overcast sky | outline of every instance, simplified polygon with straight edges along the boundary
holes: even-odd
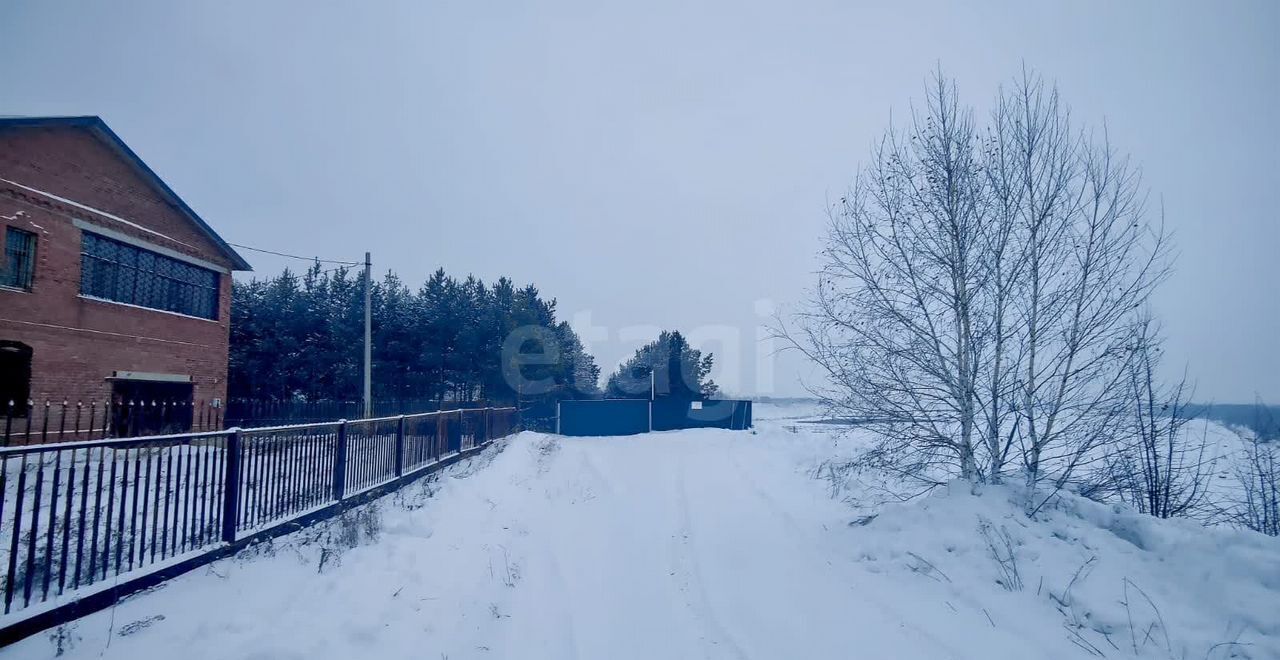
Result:
[[[793,357],[757,374],[755,330],[771,306],[793,307],[812,283],[827,199],[844,191],[893,112],[902,113],[938,62],[959,82],[963,99],[981,107],[1024,61],[1058,84],[1078,120],[1108,125],[1114,142],[1142,163],[1154,200],[1162,200],[1181,251],[1176,274],[1157,298],[1174,367],[1188,366],[1203,400],[1280,402],[1280,223],[1274,202],[1280,180],[1280,2],[1211,2],[903,3],[489,2],[319,3],[257,2],[8,2],[0,6],[0,114],[99,114],[228,241],[324,258],[360,259],[369,249],[379,273],[392,268],[414,287],[435,267],[492,280],[503,273],[557,298],[562,318],[592,323],[590,348],[608,368],[662,326],[731,339],[708,345],[725,362],[719,378],[730,392],[796,394],[809,371]],[[245,252],[260,276],[297,263]]]

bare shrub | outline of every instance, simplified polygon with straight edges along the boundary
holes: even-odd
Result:
[[[334,565],[341,562],[341,557],[346,551],[363,544],[376,542],[380,534],[382,526],[382,513],[376,501],[344,512],[340,516],[324,525],[313,540],[319,547],[318,572],[323,572],[327,566]]]
[[[75,648],[78,643],[82,641],[82,637],[78,633],[76,629],[78,624],[74,622],[60,625],[48,632],[48,638],[51,644],[54,648],[54,653],[55,657],[61,657]]]
[[[1273,428],[1274,423],[1266,424],[1255,424],[1255,431],[1238,431],[1245,445],[1243,456],[1236,469],[1236,475],[1240,485],[1240,495],[1235,516],[1239,523],[1245,527],[1272,536],[1280,536],[1280,441],[1267,439],[1256,429]],[[1270,415],[1265,407],[1259,404],[1256,408],[1259,415]]]
[[[1126,422],[1118,428],[1118,438],[1106,454],[1104,470],[1094,485],[1097,495],[1113,494],[1142,513],[1164,518],[1201,513],[1205,506],[1216,457],[1210,455],[1205,430],[1196,435],[1189,426],[1191,389],[1185,377],[1168,387],[1160,383],[1158,375],[1163,349],[1156,327],[1150,317],[1144,317],[1134,327],[1125,378],[1127,407]]]
[[[1020,591],[1024,588],[1019,569],[1016,551],[1019,544],[1005,527],[1001,526],[997,531],[987,519],[980,519],[978,529],[987,546],[988,552],[997,565],[1000,575],[997,581],[1006,591]]]

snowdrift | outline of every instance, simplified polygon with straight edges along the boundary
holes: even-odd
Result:
[[[1186,520],[1159,520],[1116,506],[1107,506],[1065,492],[1053,497],[1029,519],[1027,494],[1007,487],[975,491],[968,483],[953,483],[917,501],[886,506],[864,527],[856,552],[865,565],[915,589],[921,602],[942,600],[958,609],[981,613],[989,628],[1009,630],[1052,647],[1067,641],[1088,657],[1128,656],[1170,658],[1280,658],[1280,541],[1251,532],[1206,528]],[[1030,500],[1032,509],[1044,499]]]

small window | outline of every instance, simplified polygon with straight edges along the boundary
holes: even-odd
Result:
[[[36,234],[10,227],[6,231],[5,249],[3,267],[0,271],[0,286],[31,291],[35,262],[36,240]]]

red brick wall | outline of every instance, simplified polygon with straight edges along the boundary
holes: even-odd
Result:
[[[37,233],[37,256],[31,293],[0,289],[0,340],[15,340],[33,347],[31,396],[36,400],[103,401],[110,395],[108,376],[119,370],[191,375],[197,401],[226,397],[231,281],[229,274],[222,274],[218,320],[213,321],[80,298],[80,230],[72,224],[75,218],[227,268],[232,264],[193,223],[169,203],[128,162],[87,129],[71,127],[45,128],[0,129],[0,177],[107,212],[163,235],[157,235],[48,198],[0,181],[0,242],[6,225]]]

